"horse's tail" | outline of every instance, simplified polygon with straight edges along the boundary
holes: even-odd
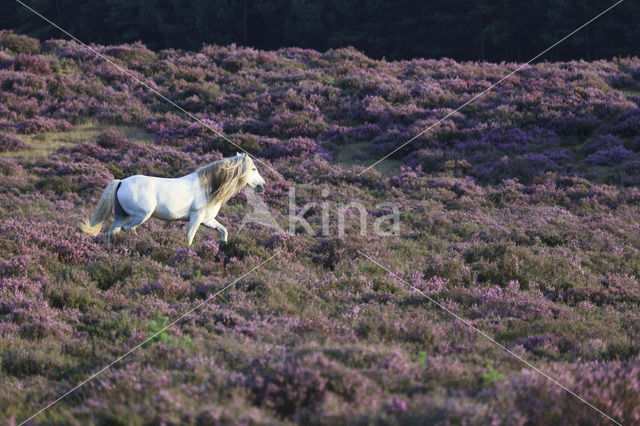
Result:
[[[93,236],[97,235],[102,229],[103,225],[110,217],[112,213],[114,205],[117,190],[121,180],[115,179],[109,183],[107,187],[105,188],[94,213],[90,221],[85,217],[79,228],[84,232]]]

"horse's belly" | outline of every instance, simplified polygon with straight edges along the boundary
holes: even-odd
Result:
[[[189,214],[193,203],[193,197],[187,189],[188,188],[181,188],[180,185],[173,185],[173,187],[166,191],[158,191],[156,208],[154,210],[153,216],[163,220],[185,220],[189,218]]]
[[[159,204],[154,211],[152,215],[154,217],[163,220],[187,220],[189,217],[189,208],[179,208],[164,206]]]

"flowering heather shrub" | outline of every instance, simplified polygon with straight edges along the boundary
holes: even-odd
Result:
[[[259,195],[283,229],[288,229],[289,190],[296,190],[297,209],[312,202],[304,217],[318,235],[310,236],[297,224],[286,234],[242,219],[252,208],[242,192],[221,209],[218,219],[229,229],[229,243],[219,243],[216,231],[202,228],[191,247],[185,248],[184,224],[149,220],[134,233],[124,231],[108,246],[102,233],[94,239],[77,231],[80,219],[91,214],[107,182],[135,174],[175,177],[239,150],[170,106],[72,40],[50,40],[43,43],[7,32],[0,33],[0,351],[0,413],[16,424],[158,330],[216,293],[273,254],[271,262],[243,278],[123,360],[36,418],[42,423],[328,423],[601,423],[597,413],[510,357],[358,253],[362,251],[625,424],[638,424],[638,332],[640,293],[640,213],[640,170],[636,121],[638,95],[629,92],[640,71],[638,58],[590,62],[537,63],[524,69],[403,148],[375,169],[359,172],[504,76],[515,65],[420,59],[398,62],[373,60],[351,48],[320,52],[292,47],[269,53],[235,46],[204,46],[201,52],[150,51],[140,44],[98,47],[152,86],[276,169],[278,174],[257,163],[269,186]],[[372,232],[374,222],[389,213],[385,200],[399,205],[401,221],[398,235],[379,237]],[[358,211],[345,212],[345,236],[337,234],[337,208],[350,201],[360,201],[368,208],[366,235],[359,235]],[[55,138],[66,145],[48,154],[32,151],[13,153],[25,144],[48,146]],[[84,129],[125,123],[121,131],[105,130],[77,139]],[[321,233],[325,205],[330,235]]]
[[[616,120],[615,124],[611,124],[611,130],[616,133],[623,137],[636,136],[640,130],[640,111],[637,107],[622,116],[619,120]]]
[[[199,248],[197,252],[198,256],[202,259],[207,260],[213,260],[220,250],[218,243],[214,241],[205,241]]]
[[[329,141],[348,142],[355,140],[361,140],[368,141],[373,139],[381,133],[381,128],[377,124],[371,123],[366,123],[360,126],[349,128],[343,126],[335,125],[331,126],[326,132],[322,134],[321,138]]]
[[[4,51],[0,51],[0,69],[3,69],[8,70],[13,68],[13,64],[14,60],[13,56],[10,55]]]
[[[111,149],[121,149],[131,147],[131,144],[126,140],[125,136],[122,132],[114,130],[103,130],[96,138],[96,143],[100,146],[104,148]]]
[[[296,113],[280,113],[270,118],[265,124],[261,134],[268,134],[283,137],[289,137],[297,135],[304,136],[316,136],[326,129],[326,124],[322,118],[319,110],[315,107],[306,106],[303,111]]]
[[[114,57],[123,61],[126,66],[135,67],[139,67],[143,65],[147,65],[155,61],[156,57],[155,53],[148,49],[141,43],[140,42],[130,45],[112,46],[105,49],[104,53]]]
[[[380,127],[376,124],[368,123],[364,123],[366,124],[350,129],[349,136],[357,140],[371,140],[377,136],[381,131]]]
[[[54,223],[48,222],[41,225],[40,229],[36,229],[16,220],[4,220],[0,226],[0,230],[8,241],[22,241],[24,245],[17,247],[15,254],[29,254],[29,245],[37,245],[40,249],[49,251],[50,255],[54,255],[62,261],[73,263],[85,261],[92,256],[91,252],[95,249],[95,243],[90,242],[75,233],[70,225],[63,227],[56,227]]]
[[[365,377],[355,374],[349,369],[319,353],[312,353],[306,354],[302,352],[283,360],[273,359],[257,359],[253,361],[247,375],[251,381],[246,385],[256,394],[256,402],[260,405],[265,405],[273,409],[280,415],[289,416],[299,410],[306,411],[317,411],[322,408],[325,398],[331,397],[358,406],[375,401],[377,390]]]
[[[583,146],[581,150],[584,154],[589,155],[601,150],[605,150],[624,145],[623,144],[623,140],[618,137],[608,134],[596,136],[592,141]]]
[[[599,150],[589,155],[584,161],[588,164],[602,166],[616,166],[633,157],[633,153],[619,145],[609,149]]]
[[[630,148],[635,152],[639,152],[640,150],[640,137],[637,137],[633,139],[630,145]]]
[[[512,178],[516,178],[525,183],[531,183],[535,177],[543,174],[546,172],[561,171],[566,170],[571,163],[573,159],[571,155],[565,151],[548,151],[541,153],[530,153],[514,158],[503,157],[499,163],[495,164],[489,162],[478,165],[474,170],[474,174],[483,180],[488,180],[496,183],[505,179]]]
[[[15,128],[20,133],[27,134],[51,131],[64,131],[69,130],[73,127],[67,120],[37,117],[38,118],[32,118],[16,124]]]
[[[277,250],[286,253],[288,252],[297,254],[309,249],[308,244],[304,244],[297,240],[294,234],[288,233],[278,233],[271,236],[263,243],[266,248],[273,250]]]
[[[32,148],[28,144],[24,142],[21,138],[11,134],[0,133],[0,152],[14,151],[18,151]]]
[[[29,72],[35,74],[47,74],[51,73],[51,68],[49,62],[46,58],[34,55],[24,54],[21,53],[16,56],[13,64],[15,71],[24,71]]]
[[[167,128],[176,127],[179,125],[186,125],[185,120],[178,116],[171,113],[167,113],[159,116],[157,115],[152,116],[144,122],[144,125],[147,130],[153,133],[157,133]]]
[[[19,177],[25,174],[24,172],[24,168],[13,159],[7,158],[0,158],[0,176],[12,178]]]
[[[317,154],[320,157],[327,157],[328,153],[313,140],[308,138],[298,137],[290,139],[287,143],[284,143],[274,145],[261,152],[262,155],[268,158],[277,158],[294,156],[303,158],[312,157]]]
[[[39,41],[24,35],[15,34],[10,30],[0,30],[0,46],[15,53],[22,53],[33,54],[38,53],[39,47]]]
[[[371,142],[370,154],[374,155],[381,156],[389,152],[393,151],[395,147],[404,143],[413,136],[403,125],[399,125],[397,126],[393,126],[387,127],[386,131],[373,139]]]

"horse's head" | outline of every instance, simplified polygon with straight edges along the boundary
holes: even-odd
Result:
[[[252,159],[251,159],[247,153],[243,154],[243,160],[246,166],[245,170],[247,170],[248,174],[247,181],[247,185],[258,192],[263,192],[266,186],[266,183],[263,177],[259,173]]]

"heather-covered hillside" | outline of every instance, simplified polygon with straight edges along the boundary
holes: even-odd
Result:
[[[215,231],[200,229],[192,246],[185,248],[184,224],[152,220],[108,246],[102,233],[96,238],[80,233],[77,223],[92,212],[107,182],[133,174],[178,177],[239,150],[79,44],[62,40],[38,41],[7,32],[0,34],[0,416],[17,424],[271,256],[272,260],[35,418],[33,424],[97,424],[332,423],[605,424],[605,417],[462,324],[358,252],[366,254],[623,424],[640,423],[640,139],[640,58],[609,61],[544,63],[529,66],[365,173],[365,168],[516,68],[519,64],[463,63],[448,60],[376,61],[350,48],[321,52],[291,48],[270,52],[206,45],[199,52],[151,51],[140,44],[93,47],[263,161],[257,165],[269,184],[261,197],[285,230],[290,194],[294,188],[298,207],[314,201],[305,218],[316,232],[279,233],[260,225],[239,226],[250,209],[245,193],[234,197],[217,218],[230,230],[229,243],[219,245]],[[389,213],[378,203],[391,201],[401,208],[397,235],[382,237],[372,232],[372,221]],[[346,215],[346,235],[338,235],[337,207],[353,200],[365,205],[370,219],[362,236],[356,210]],[[328,212],[330,233],[320,233],[323,213]]]

